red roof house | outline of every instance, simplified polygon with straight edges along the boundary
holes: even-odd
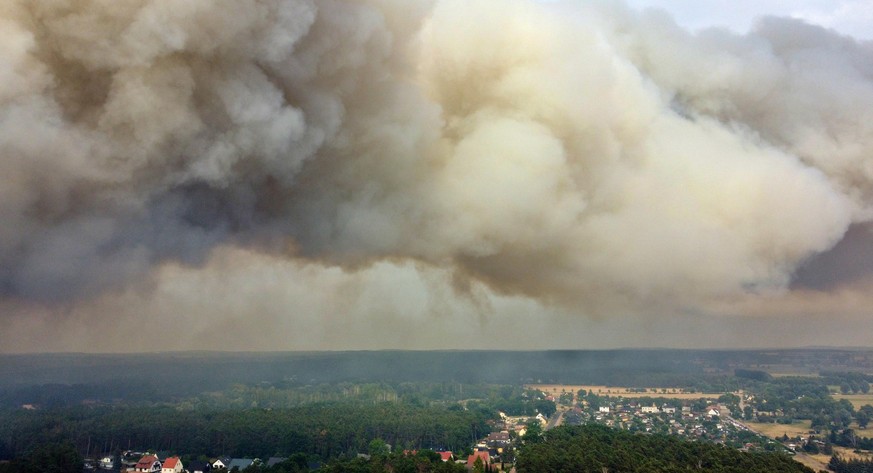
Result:
[[[181,460],[177,457],[172,457],[165,460],[162,467],[162,473],[181,473],[183,468]]]
[[[489,452],[485,451],[477,451],[470,455],[465,466],[469,469],[473,469],[474,465],[477,458],[481,458],[484,466],[490,465],[490,456]]]
[[[139,473],[153,473],[160,472],[162,467],[160,462],[157,456],[153,455],[144,455],[135,466],[135,471]]]

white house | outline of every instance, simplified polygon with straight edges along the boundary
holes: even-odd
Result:
[[[609,413],[610,411],[610,407],[608,406],[603,406],[599,407],[598,411],[602,413]]]
[[[644,413],[659,413],[660,409],[656,406],[652,405],[654,406],[645,406],[641,407],[641,412]]]

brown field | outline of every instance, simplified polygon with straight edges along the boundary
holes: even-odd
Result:
[[[853,405],[855,409],[857,409],[864,405],[868,404],[873,405],[873,393],[868,393],[866,394],[832,394],[832,397],[837,400],[846,399],[850,401]]]
[[[825,455],[811,455],[804,453],[798,453],[792,458],[796,461],[808,467],[813,469],[813,471],[829,471],[827,465],[830,460],[830,457]]]
[[[790,437],[801,436],[808,436],[811,423],[810,419],[789,424],[767,423],[760,423],[743,421],[743,423],[753,430],[758,432],[768,437],[775,439],[786,434]]]
[[[647,388],[645,392],[631,392],[633,388],[610,386],[586,385],[564,385],[542,384],[534,384],[530,385],[526,385],[526,388],[539,390],[558,397],[563,392],[577,393],[581,388],[587,391],[594,391],[597,395],[622,396],[627,398],[650,397],[661,397],[675,399],[698,399],[703,398],[712,399],[716,399],[722,394],[706,393],[690,393],[678,388]]]

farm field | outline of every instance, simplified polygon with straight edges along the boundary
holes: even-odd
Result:
[[[675,399],[688,399],[690,400],[703,398],[712,399],[716,399],[722,394],[714,393],[695,393],[687,392],[679,388],[646,388],[644,393],[638,388],[596,385],[568,385],[546,384],[533,384],[525,386],[528,388],[539,390],[558,397],[561,393],[568,392],[575,393],[582,389],[593,392],[598,395],[605,396],[622,396],[628,398],[651,397],[661,397]]]
[[[811,427],[811,420],[804,420],[790,424],[768,423],[762,423],[743,421],[743,423],[752,429],[768,437],[775,439],[787,434],[789,437],[802,436],[807,436]]]

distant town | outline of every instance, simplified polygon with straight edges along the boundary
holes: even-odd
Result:
[[[102,471],[124,473],[278,473],[366,471],[421,472],[533,472],[564,454],[564,462],[582,460],[571,452],[575,441],[591,442],[620,431],[632,436],[612,439],[616,442],[660,442],[663,437],[680,443],[658,444],[658,448],[708,448],[705,458],[741,454],[750,456],[724,461],[757,462],[764,473],[785,459],[816,472],[850,473],[873,465],[873,441],[866,431],[872,417],[873,352],[808,351],[780,353],[638,352],[599,353],[384,353],[300,356],[246,360],[232,377],[224,367],[237,368],[224,357],[184,357],[167,365],[158,355],[151,362],[166,368],[161,383],[124,381],[124,362],[114,361],[91,382],[6,385],[0,392],[0,473],[36,473],[50,456],[79,466],[73,473]],[[476,359],[485,366],[502,359],[500,377],[457,363]],[[205,377],[191,385],[191,373],[216,373],[211,362],[224,368],[223,378]],[[255,382],[244,380],[253,373],[278,373],[279,379]],[[628,452],[619,459],[588,458],[595,465],[629,461]],[[82,373],[91,376],[93,361],[84,357]],[[599,382],[588,384],[562,383],[560,377]],[[394,380],[384,380],[383,366],[392,366]],[[346,372],[347,379],[317,379]],[[794,370],[792,362],[801,363],[805,371]],[[433,366],[425,376],[419,366]]]

